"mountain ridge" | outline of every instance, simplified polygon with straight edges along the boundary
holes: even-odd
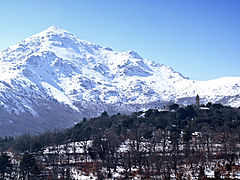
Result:
[[[105,110],[113,112],[127,112],[156,107],[160,107],[169,102],[188,104],[194,103],[194,98],[198,93],[201,99],[201,103],[213,102],[219,102],[225,105],[240,106],[240,97],[238,93],[240,89],[240,77],[225,77],[208,81],[197,81],[186,78],[180,73],[173,70],[172,68],[141,57],[137,52],[131,51],[120,52],[83,40],[69,32],[60,28],[53,26],[16,44],[0,52],[0,107],[3,111],[7,111],[10,117],[14,114],[19,115],[28,113],[29,119],[36,117],[41,125],[42,117],[40,117],[42,105],[46,109],[59,106],[65,106],[67,112],[71,111],[78,114],[79,118],[86,116],[90,117],[98,115]],[[81,120],[74,117],[69,126]],[[20,120],[10,120],[8,124],[13,125]],[[61,127],[62,120],[60,115],[59,123],[57,126]],[[7,123],[4,119],[0,119],[0,123]],[[50,107],[47,102],[52,102]]]

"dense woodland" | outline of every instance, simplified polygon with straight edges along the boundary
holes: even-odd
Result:
[[[163,109],[150,109],[144,112],[136,112],[129,115],[124,115],[120,114],[109,116],[107,112],[103,112],[99,117],[88,119],[85,118],[72,128],[64,130],[56,130],[35,136],[25,134],[16,138],[10,137],[0,138],[0,146],[1,152],[9,151],[15,156],[19,163],[14,165],[10,161],[10,157],[3,152],[0,157],[0,173],[1,178],[10,177],[18,177],[34,179],[58,179],[58,175],[54,175],[53,170],[46,170],[46,163],[42,162],[43,156],[43,149],[50,146],[58,148],[62,145],[67,145],[71,142],[86,142],[91,140],[93,146],[84,146],[84,153],[79,154],[74,151],[65,151],[65,155],[60,156],[67,161],[55,163],[57,158],[59,161],[60,151],[55,151],[55,157],[48,155],[48,160],[54,168],[54,164],[58,164],[57,168],[61,170],[62,174],[61,178],[72,179],[70,169],[76,167],[83,171],[91,169],[98,179],[112,178],[114,172],[117,172],[120,166],[122,171],[118,179],[130,179],[137,176],[143,179],[168,179],[172,178],[177,179],[207,179],[206,170],[214,171],[214,178],[235,178],[240,172],[239,166],[240,140],[240,108],[234,108],[217,104],[208,103],[199,107],[195,105],[181,106],[177,104],[170,104]],[[33,165],[25,170],[22,164],[26,164],[31,160]],[[119,150],[123,143],[128,147],[123,150]]]

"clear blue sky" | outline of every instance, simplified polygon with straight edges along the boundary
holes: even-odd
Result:
[[[22,40],[51,26],[55,25],[67,30],[77,35],[83,39],[96,43],[102,46],[107,46],[118,51],[133,50],[138,52],[142,57],[153,60],[172,67],[173,69],[194,80],[204,80],[217,78],[225,76],[240,76],[240,0],[38,0],[0,0],[0,50],[4,49]]]

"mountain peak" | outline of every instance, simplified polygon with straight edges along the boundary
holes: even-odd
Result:
[[[44,39],[50,41],[48,42],[53,41],[58,41],[62,43],[64,43],[61,41],[63,41],[69,45],[71,44],[71,45],[76,47],[76,44],[81,43],[88,45],[86,46],[91,46],[100,47],[100,46],[94,43],[87,41],[86,41],[82,39],[70,32],[64,29],[60,28],[57,26],[52,26],[39,33],[34,35],[27,39],[31,41],[33,39],[40,39],[41,42],[43,38]]]
[[[31,37],[4,51],[0,55],[0,62],[8,62],[8,64],[3,64],[0,73],[5,73],[3,77],[8,82],[12,82],[14,77],[22,77],[21,83],[29,82],[34,87],[38,88],[40,92],[32,92],[35,94],[42,93],[41,97],[51,97],[55,99],[59,102],[63,102],[74,109],[78,109],[74,104],[82,102],[92,102],[98,99],[98,103],[115,104],[120,103],[143,104],[151,103],[159,100],[163,101],[176,101],[188,97],[192,97],[197,93],[208,97],[209,90],[205,85],[209,82],[193,82],[171,68],[143,58],[138,53],[134,51],[116,52],[109,48],[104,48],[96,44],[82,40],[73,34],[56,26],[51,26],[45,30]],[[238,92],[237,91],[240,87],[240,80],[234,79],[227,87],[225,92],[220,91],[222,87],[219,82],[212,88],[213,96],[221,94],[223,98],[227,95],[235,96]],[[10,72],[9,69],[12,70],[8,79],[5,72]],[[207,101],[215,101],[206,97]],[[24,88],[21,92],[25,92]],[[6,88],[6,85],[1,85]],[[18,86],[15,91],[18,91]]]
[[[57,26],[50,26],[50,27],[45,30],[54,31],[60,29],[62,29]]]
[[[34,39],[39,38],[41,39],[45,37],[56,36],[64,37],[69,36],[67,37],[72,37],[76,38],[73,34],[66,30],[58,27],[59,26],[52,26],[38,33],[33,35],[30,37],[26,39],[26,41],[30,40],[31,41]]]
[[[51,34],[73,34],[64,29],[60,28],[57,26],[52,26],[35,35],[34,36],[42,35]]]
[[[68,31],[57,26],[52,26],[48,28],[41,32],[50,33],[66,33],[73,34]]]
[[[171,68],[140,57],[137,52],[133,51],[118,52],[81,39],[69,32],[56,26],[52,26],[41,32],[23,41],[0,52],[0,110],[3,109],[10,113],[9,118],[0,119],[0,124],[6,124],[5,119],[12,119],[14,114],[22,115],[27,112],[40,120],[40,124],[44,124],[46,113],[41,112],[53,113],[49,117],[55,117],[57,112],[64,110],[71,112],[79,112],[81,117],[88,117],[98,115],[106,109],[112,112],[128,112],[148,108],[159,107],[169,102],[169,101],[184,104],[192,104],[196,94],[200,94],[201,103],[214,102],[221,102],[227,105],[240,106],[240,99],[239,95],[240,87],[240,78],[232,78],[208,81],[205,82],[188,80]],[[66,123],[65,115],[58,123]],[[66,126],[56,123],[55,127],[64,127]],[[12,129],[12,123],[9,121],[9,128]],[[31,115],[31,120],[36,122]],[[23,127],[27,124],[25,124],[18,127]]]

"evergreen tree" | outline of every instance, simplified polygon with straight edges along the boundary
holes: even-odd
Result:
[[[24,180],[27,176],[27,179],[34,179],[35,176],[39,174],[39,168],[37,164],[35,159],[32,154],[25,153],[27,154],[24,154],[20,163],[20,172],[22,175],[22,176]]]
[[[1,154],[0,157],[0,167],[1,179],[5,180],[3,179],[5,179],[5,175],[7,174],[11,174],[12,170],[12,165],[10,159],[10,157],[9,156],[5,154]]]

